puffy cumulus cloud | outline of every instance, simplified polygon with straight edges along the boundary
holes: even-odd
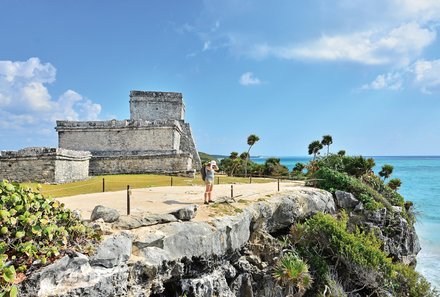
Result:
[[[363,85],[360,89],[367,90],[379,90],[383,89],[394,90],[402,90],[404,85],[409,85],[413,87],[420,88],[421,91],[427,95],[440,90],[440,59],[436,60],[419,60],[407,67],[400,70],[378,75],[371,83]]]
[[[71,90],[67,90],[57,99],[53,99],[46,85],[54,82],[56,78],[56,68],[49,63],[43,63],[37,58],[31,58],[26,61],[0,61],[0,130],[8,129],[18,131],[32,131],[31,135],[47,135],[49,131],[54,131],[53,128],[57,119],[77,120],[89,119],[93,120],[98,118],[101,111],[101,106],[84,97],[76,92]]]
[[[373,31],[359,32],[343,35],[323,36],[317,40],[313,40],[301,45],[297,45],[272,47],[265,44],[255,46],[255,50],[251,52],[255,57],[260,57],[271,55],[284,59],[308,59],[334,61],[340,60],[351,61],[364,64],[388,64],[395,63],[399,65],[406,65],[419,55],[421,51],[435,40],[436,36],[436,32],[427,28],[423,28],[417,23],[411,22],[392,29],[385,32],[381,31]]]
[[[260,79],[254,76],[255,75],[251,72],[247,72],[242,74],[239,80],[239,83],[244,86],[258,85],[262,83]]]

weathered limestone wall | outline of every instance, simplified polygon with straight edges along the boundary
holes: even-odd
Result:
[[[271,297],[288,296],[273,280],[271,268],[266,264],[256,268],[240,252],[253,236],[260,231],[275,232],[290,226],[294,222],[302,220],[318,212],[335,213],[335,206],[331,193],[319,190],[299,187],[298,190],[280,195],[267,202],[261,202],[251,205],[235,216],[227,216],[213,219],[209,222],[177,222],[176,218],[169,220],[170,214],[154,215],[162,221],[171,222],[154,226],[148,226],[151,219],[146,218],[146,225],[110,236],[104,241],[93,256],[89,257],[78,253],[70,256],[65,256],[54,263],[37,271],[20,284],[20,296],[139,296],[183,296],[182,288],[191,293],[186,296],[222,296],[226,297],[243,296],[262,296]],[[253,271],[269,277],[258,279],[260,285],[268,294],[253,288],[251,283],[246,288],[246,282],[241,281],[245,276],[250,277]],[[139,221],[134,216],[121,216],[119,221]]]
[[[138,154],[133,153],[128,154],[120,152],[117,154],[94,155],[90,161],[90,175],[117,174],[130,174],[153,173],[159,173],[183,175],[191,175],[195,172],[192,169],[192,156],[188,153],[178,153],[174,152],[157,154],[148,154],[144,152],[138,152]]]
[[[144,121],[120,121],[113,120],[109,121],[82,122],[64,121],[57,121],[57,129],[59,137],[59,147],[74,150],[87,150],[93,153],[98,152],[121,151],[157,151],[178,150],[179,148],[182,129],[178,121],[169,120],[152,122]]]
[[[184,118],[185,108],[181,93],[167,92],[158,92],[136,91],[130,91],[130,110],[131,120],[146,120],[150,121],[166,119],[177,120],[183,120]]]
[[[182,122],[181,125],[183,131],[180,142],[180,150],[185,152],[189,152],[193,157],[192,164],[193,168],[197,170],[198,171],[201,167],[201,162],[196,146],[194,139],[192,135],[192,132],[189,124],[187,123]]]
[[[39,148],[27,148],[17,151],[2,151],[0,158],[0,179],[4,178],[12,181],[21,182],[26,182],[28,181],[46,183],[63,183],[87,179],[88,177],[90,153],[82,151],[75,151],[53,148],[37,147]]]

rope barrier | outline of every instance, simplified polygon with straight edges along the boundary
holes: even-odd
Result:
[[[74,186],[68,187],[64,187],[59,189],[49,190],[43,190],[44,193],[49,193],[63,190],[76,188],[89,186],[92,185],[96,184],[100,184],[102,182],[93,182],[93,183],[81,185]]]

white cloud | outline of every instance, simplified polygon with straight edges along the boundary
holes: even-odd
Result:
[[[0,61],[0,129],[12,129],[22,131],[32,131],[31,135],[36,134],[40,134],[47,135],[47,131],[54,131],[55,120],[73,120],[98,119],[102,107],[72,90],[68,90],[61,95],[57,100],[54,100],[47,89],[47,85],[55,81],[56,77],[56,68],[49,63],[44,64],[37,58],[31,58],[26,61]]]
[[[436,21],[440,20],[440,1],[436,0],[391,0],[395,6],[395,13],[399,14],[403,18],[417,19],[419,21],[429,22],[430,21]]]
[[[403,89],[403,85],[410,85],[419,88],[423,93],[430,94],[435,91],[440,90],[440,59],[436,60],[419,60],[407,67],[396,71],[378,75],[374,81],[369,84],[364,85],[360,88],[364,90],[370,89],[375,90],[387,89],[392,90],[398,90]]]
[[[369,84],[363,85],[361,89],[367,90],[368,89],[378,90],[381,89],[399,90],[402,88],[403,80],[403,79],[400,73],[396,72],[397,73],[390,73],[378,75],[374,81]]]
[[[406,65],[419,55],[423,49],[432,43],[436,37],[436,32],[429,29],[420,27],[417,23],[411,22],[392,29],[385,32],[381,31],[372,31],[360,32],[344,35],[323,36],[317,40],[313,40],[302,45],[280,46],[276,47],[265,44],[255,46],[251,53],[255,57],[261,58],[265,56],[272,55],[282,59],[308,59],[334,61],[342,60],[347,61],[351,61],[363,64],[391,64]]]
[[[414,83],[420,87],[423,92],[427,93],[431,93],[431,92],[440,88],[440,59],[436,60],[429,61],[425,60],[421,60],[416,62],[413,67],[414,77]]]
[[[261,84],[262,83],[260,79],[254,76],[255,75],[251,72],[247,72],[242,74],[239,80],[239,83],[244,86],[257,85]]]

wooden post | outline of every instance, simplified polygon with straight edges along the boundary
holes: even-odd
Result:
[[[127,215],[130,215],[130,185],[127,185]]]
[[[218,186],[220,183],[220,179],[221,178],[217,177],[217,182]]]
[[[171,186],[173,186],[173,177],[171,177],[171,181],[170,182]]]
[[[277,181],[278,185],[278,191],[280,191],[280,181],[279,177]]]
[[[233,185],[231,185],[231,197],[232,199],[234,195],[233,194]]]
[[[252,176],[250,176],[249,179],[249,183],[252,184]]]
[[[105,178],[103,178],[102,181],[102,192],[105,192]]]

